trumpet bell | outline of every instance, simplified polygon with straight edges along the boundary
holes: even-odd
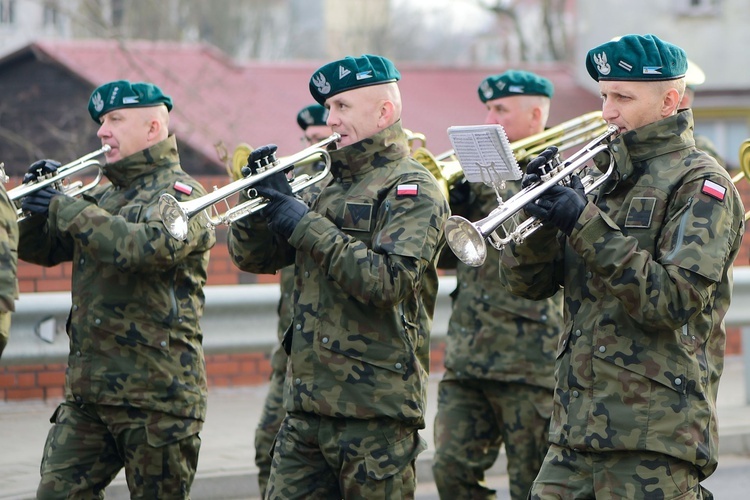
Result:
[[[472,267],[479,267],[485,262],[487,255],[487,246],[484,241],[485,237],[480,233],[472,222],[461,216],[455,215],[447,219],[444,225],[444,231],[446,242],[459,260]]]
[[[182,241],[186,239],[189,231],[188,226],[189,215],[187,212],[173,196],[165,194],[159,197],[158,206],[159,212],[167,230],[175,239]]]

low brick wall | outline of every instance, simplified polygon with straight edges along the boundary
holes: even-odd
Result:
[[[40,364],[0,366],[0,401],[8,401],[32,399],[51,400],[62,400],[66,365],[62,363]],[[254,351],[237,353],[211,354],[206,356],[208,383],[209,387],[237,387],[262,384],[268,381],[271,372],[270,353]],[[445,342],[441,340],[433,343],[431,348],[430,369],[432,373],[443,373]],[[729,328],[726,355],[741,354],[741,337],[739,328]]]

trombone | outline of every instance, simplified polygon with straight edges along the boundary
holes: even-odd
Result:
[[[542,222],[534,217],[530,217],[511,229],[505,228],[504,224],[508,221],[527,204],[533,202],[554,185],[567,182],[571,176],[583,171],[587,162],[603,151],[609,154],[609,165],[607,171],[597,177],[586,175],[581,180],[587,194],[597,188],[610,177],[614,169],[614,158],[608,148],[608,143],[619,131],[618,127],[609,125],[605,131],[562,163],[557,155],[547,163],[547,172],[540,181],[523,189],[493,210],[487,217],[476,222],[472,222],[460,216],[450,216],[443,227],[447,244],[459,259],[469,266],[478,267],[484,263],[487,253],[486,240],[496,249],[500,250],[511,241],[521,243],[541,226]],[[497,233],[501,228],[503,235]]]
[[[732,182],[736,184],[743,179],[750,182],[750,139],[746,139],[740,146],[739,152],[740,172],[732,178]],[[745,221],[750,220],[750,209],[745,214]]]
[[[551,146],[557,146],[559,153],[591,140],[604,133],[607,129],[607,123],[602,117],[602,111],[593,111],[567,121],[532,136],[512,142],[510,145],[517,162],[521,163],[537,155]],[[449,150],[439,155],[435,156],[424,147],[420,147],[413,153],[413,157],[429,170],[437,178],[443,193],[447,198],[449,189],[463,179],[463,172],[453,149]]]
[[[186,240],[188,233],[188,224],[191,218],[202,211],[206,214],[207,222],[206,227],[215,227],[223,224],[228,225],[246,216],[259,211],[267,205],[263,198],[257,195],[252,188],[254,184],[278,172],[283,172],[293,165],[315,156],[321,156],[326,168],[312,176],[302,174],[290,182],[291,192],[296,193],[324,179],[330,171],[331,159],[326,147],[341,138],[337,132],[327,138],[295,154],[273,162],[264,170],[232,182],[220,188],[216,188],[213,192],[195,199],[179,203],[172,195],[165,193],[160,196],[158,210],[165,227],[172,237],[181,241]],[[227,198],[244,191],[250,199],[231,208]],[[227,209],[221,213],[215,205],[223,201]],[[209,206],[212,210],[213,216],[208,213]]]
[[[38,176],[37,179],[21,185],[7,191],[10,200],[14,202],[20,201],[21,199],[46,187],[51,186],[69,196],[77,196],[95,187],[100,181],[103,175],[101,163],[95,158],[110,151],[112,146],[104,145],[103,147],[58,168],[54,173]],[[92,167],[97,167],[97,174],[94,180],[86,184],[81,181],[76,181],[72,183],[66,183],[66,178]],[[21,208],[17,208],[17,221],[20,222],[26,218]]]

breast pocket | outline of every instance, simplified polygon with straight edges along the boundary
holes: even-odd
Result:
[[[140,221],[142,210],[142,205],[128,205],[120,209],[118,215],[119,215],[125,218],[127,222],[132,223],[136,223]]]

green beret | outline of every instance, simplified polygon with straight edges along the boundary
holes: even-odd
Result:
[[[401,75],[390,60],[381,56],[367,54],[356,58],[348,56],[343,59],[326,64],[317,70],[313,75],[309,83],[309,88],[314,100],[323,105],[327,99],[339,93],[362,87],[393,82],[400,80]]]
[[[310,126],[325,126],[326,124],[329,112],[327,108],[319,104],[313,104],[308,106],[307,106],[300,111],[297,116],[297,123],[304,131]]]
[[[491,100],[516,95],[540,95],[552,98],[554,91],[553,83],[547,79],[526,71],[510,70],[501,74],[493,75],[484,79],[479,86],[478,91],[480,100],[485,103]]]
[[[170,112],[172,108],[172,99],[163,93],[160,88],[152,84],[143,82],[132,83],[125,80],[119,80],[104,84],[94,90],[89,100],[88,110],[93,120],[99,124],[101,116],[115,109],[156,106],[164,104]]]
[[[687,69],[687,58],[684,50],[677,46],[663,41],[651,34],[645,35],[627,35],[603,44],[590,50],[587,55],[586,66],[588,72],[594,80],[655,81],[673,80],[685,76]]]

